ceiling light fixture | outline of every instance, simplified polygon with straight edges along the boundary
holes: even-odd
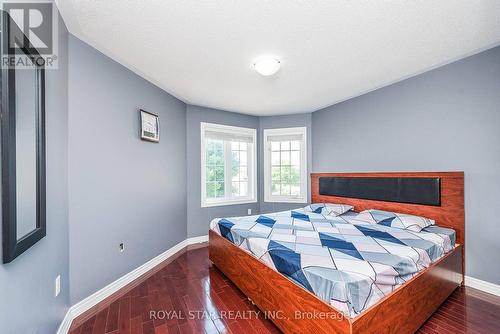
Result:
[[[253,65],[254,65],[255,70],[260,74],[264,76],[269,76],[274,74],[279,70],[281,65],[280,61],[276,58],[271,56],[264,56],[266,57],[261,57],[255,61]]]

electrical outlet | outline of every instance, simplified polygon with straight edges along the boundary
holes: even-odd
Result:
[[[252,210],[250,207],[247,211],[248,215],[251,215],[252,214]]]
[[[119,250],[120,252],[124,252],[124,243],[120,243],[119,246]]]
[[[61,286],[61,277],[62,276],[58,275],[55,280],[55,297],[56,297],[60,294]]]

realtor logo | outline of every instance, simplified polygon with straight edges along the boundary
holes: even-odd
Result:
[[[39,54],[40,56],[36,60],[39,66],[41,61],[46,68],[57,68],[58,14],[57,10],[52,1],[44,0],[37,1],[4,1],[3,3],[2,28],[2,67],[7,66],[14,66],[17,68],[30,68],[33,62],[26,58],[28,55]]]

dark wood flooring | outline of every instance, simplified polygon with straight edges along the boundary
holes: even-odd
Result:
[[[281,333],[269,320],[258,314],[258,309],[250,303],[240,291],[217,269],[208,261],[208,247],[190,249],[181,253],[172,261],[140,281],[135,283],[135,287],[120,292],[74,321],[69,334],[87,334],[120,333],[143,334],[190,333]],[[421,328],[419,333],[500,333],[500,298],[471,288],[462,287],[456,290],[449,298]]]

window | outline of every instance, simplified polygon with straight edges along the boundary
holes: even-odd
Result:
[[[300,128],[264,129],[264,143],[265,147],[264,162],[264,198],[265,202],[280,202],[303,203],[307,202],[307,173],[306,130],[305,126]]]
[[[256,202],[256,130],[254,129],[207,123],[201,123],[201,206],[203,207]]]

